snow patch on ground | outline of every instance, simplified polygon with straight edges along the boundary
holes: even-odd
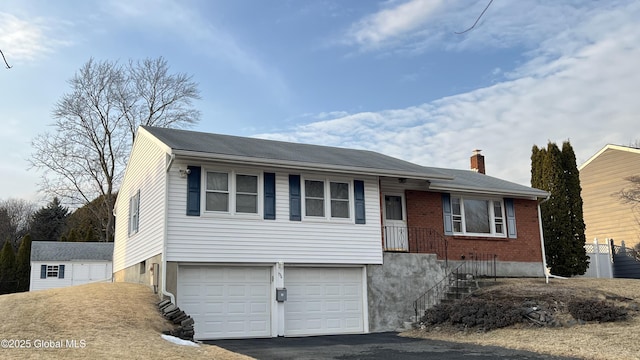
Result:
[[[162,334],[161,337],[166,340],[175,344],[180,345],[198,347],[200,346],[198,344],[191,341],[181,339],[173,336]]]

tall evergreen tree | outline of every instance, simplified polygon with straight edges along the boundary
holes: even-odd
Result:
[[[31,244],[32,242],[30,234],[22,238],[17,254],[15,266],[16,276],[15,276],[18,282],[16,291],[21,292],[29,290],[30,280],[30,262]]]
[[[69,212],[68,208],[62,206],[58,198],[56,197],[45,207],[43,207],[33,214],[31,226],[31,235],[33,239],[47,241],[59,241],[65,228],[65,225]]]
[[[589,264],[588,257],[584,248],[584,245],[586,241],[585,232],[586,227],[584,222],[583,211],[583,202],[581,196],[581,188],[578,168],[577,167],[575,153],[570,143],[567,141],[563,143],[562,150],[563,168],[565,172],[566,186],[566,196],[569,207],[571,236],[573,237],[571,244],[572,253],[571,251],[572,262],[577,274],[584,274],[588,268]]]
[[[0,294],[3,294],[15,292],[16,287],[15,266],[15,255],[13,247],[8,240],[4,244],[0,253]]]
[[[550,199],[541,205],[546,258],[547,264],[555,275],[570,276],[584,274],[588,266],[588,258],[584,249],[585,239],[580,182],[574,152],[569,142],[564,142],[561,150],[556,144],[550,142],[546,149],[540,149],[535,145],[532,150],[532,175],[531,182],[532,186],[550,192]]]

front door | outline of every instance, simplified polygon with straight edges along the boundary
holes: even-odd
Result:
[[[384,194],[384,205],[383,209],[384,213],[384,239],[385,243],[384,250],[389,251],[408,251],[408,240],[404,194]]]

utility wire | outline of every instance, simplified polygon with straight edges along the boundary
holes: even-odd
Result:
[[[473,29],[477,24],[481,18],[487,10],[491,4],[492,4],[493,0],[490,0],[486,7],[484,9],[478,17],[472,26],[465,30],[461,32],[453,32],[456,34],[463,34]]]
[[[0,54],[1,54],[7,69],[10,69],[11,67],[8,63],[5,57],[3,52],[1,51],[3,50],[0,50]]]

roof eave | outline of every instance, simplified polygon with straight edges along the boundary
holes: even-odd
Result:
[[[179,157],[188,158],[196,160],[213,160],[221,162],[236,163],[240,162],[244,164],[266,166],[304,170],[311,171],[319,171],[334,172],[380,176],[399,177],[424,180],[453,180],[453,177],[447,175],[400,171],[381,169],[325,164],[292,161],[230,155],[224,154],[199,152],[186,150],[172,149],[172,153]]]
[[[580,171],[590,164],[594,160],[607,150],[615,150],[640,154],[640,149],[635,148],[626,146],[611,144],[607,144],[596,153],[587,160],[581,165],[577,168]]]
[[[514,197],[525,198],[533,200],[543,199],[549,197],[549,193],[542,191],[511,191],[499,189],[491,188],[472,187],[460,186],[440,186],[436,184],[431,184],[430,190],[446,191],[466,193],[478,193],[490,195],[510,196]]]

